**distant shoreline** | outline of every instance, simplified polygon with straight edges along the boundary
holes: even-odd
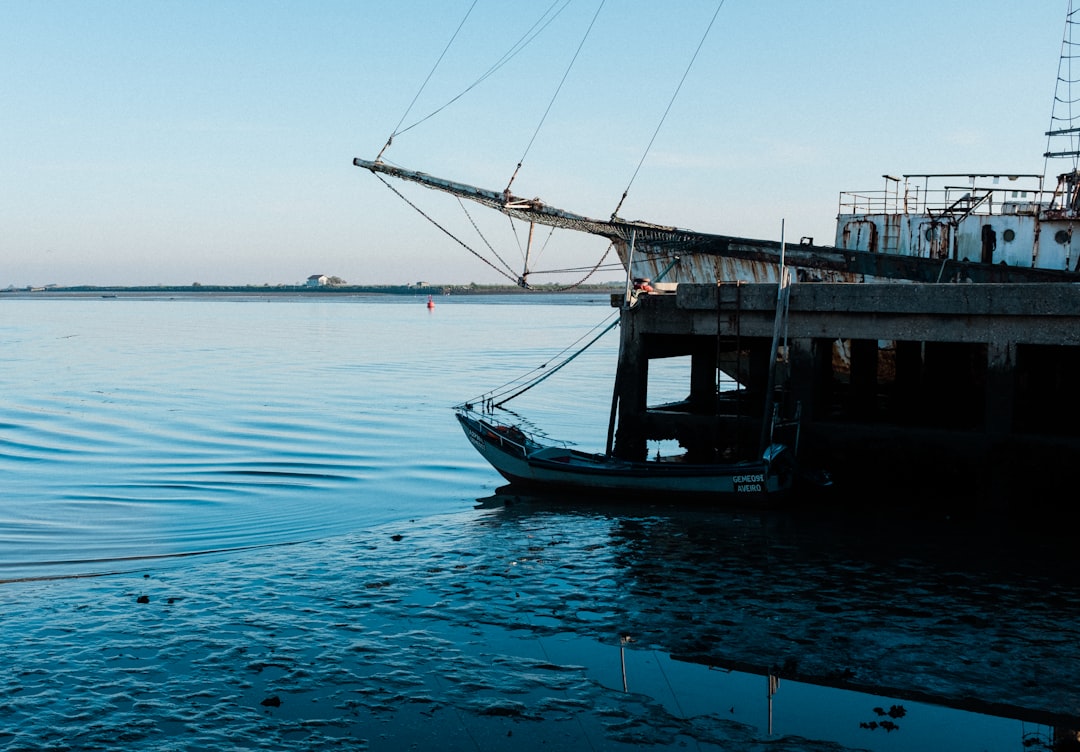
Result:
[[[223,294],[292,295],[340,295],[344,294],[397,295],[470,295],[548,293],[607,293],[619,291],[623,287],[617,283],[583,285],[571,288],[554,285],[543,285],[525,289],[515,285],[427,285],[423,286],[395,285],[326,285],[320,286],[298,285],[218,285],[92,286],[87,285],[8,288],[0,290],[0,296],[47,296],[51,294],[70,294],[109,296],[123,294]]]

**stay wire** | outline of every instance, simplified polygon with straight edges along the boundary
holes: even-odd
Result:
[[[557,228],[555,225],[551,225],[548,230],[548,233],[543,242],[537,250],[531,250],[531,258],[534,264],[539,262],[550,242]]]
[[[619,319],[616,319],[584,346],[553,368],[547,371],[542,375],[516,392],[502,399],[498,402],[493,402],[492,408],[497,408],[530,390],[552,376],[584,352],[619,323]]]
[[[709,23],[668,104],[634,172],[615,209],[610,216],[613,221],[617,218],[618,213],[627,197],[629,191],[654,143],[657,136],[669,113],[702,47],[716,20],[725,0],[720,0],[712,18]]]
[[[562,12],[572,0],[555,0],[533,25],[503,55],[499,60],[495,63],[475,81],[442,105],[403,129],[400,122],[392,137],[407,132],[438,114],[453,104],[496,72],[526,47],[550,25]],[[552,12],[555,7],[561,1],[563,6]],[[402,122],[406,119],[403,115]]]
[[[494,270],[516,284],[517,279],[496,266],[440,224],[433,218],[422,210],[388,182],[380,175],[376,174],[376,176],[383,184],[417,212],[445,234]]]
[[[513,271],[512,267],[501,257],[481,231],[462,200],[459,197],[457,200],[465,215],[469,220],[478,235],[491,252],[494,257],[504,266],[507,272],[512,275]]]
[[[614,243],[609,243],[608,247],[597,263],[578,281],[556,289],[553,291],[566,291],[577,288],[590,278],[599,270],[614,246]],[[550,270],[542,272],[533,272],[534,274],[555,273],[564,273],[572,271],[579,271],[579,269],[565,269],[561,270]],[[617,265],[610,265],[614,268],[622,268],[621,263]]]
[[[591,266],[586,266],[568,267],[538,270],[530,273],[536,275],[543,275],[564,274],[599,271],[600,269],[607,270],[623,270],[625,266],[619,261],[615,261],[607,263],[603,263],[605,257],[610,254],[610,248],[614,246],[609,245],[609,250],[601,258],[600,262]]]
[[[527,262],[531,259],[535,263],[539,260],[544,251],[547,247],[556,229],[554,225],[550,226],[549,231],[543,243],[538,250],[533,253],[531,247],[523,246],[517,227],[512,216],[507,215],[511,231],[517,245],[520,256],[522,260],[525,274],[531,274],[532,270],[528,269]]]
[[[1075,122],[1073,106],[1077,101],[1071,86],[1077,81],[1073,78],[1072,66],[1073,52],[1078,43],[1073,43],[1073,27],[1077,22],[1072,19],[1074,13],[1072,0],[1068,4],[1063,34],[1051,114],[1044,157],[1043,181],[1045,181],[1049,166],[1051,147],[1054,138],[1065,136],[1069,151],[1075,151],[1077,147],[1077,137],[1075,133],[1057,133],[1059,123],[1067,126],[1066,130],[1072,129]],[[1060,94],[1062,84],[1066,85],[1065,97]],[[1077,166],[1077,158],[1074,154],[1072,161],[1074,170]],[[1059,114],[1059,104],[1065,108],[1065,113]]]
[[[441,53],[411,102],[402,116],[402,117],[384,146],[375,161],[379,160],[383,153],[391,144],[395,135],[398,135],[399,129],[411,110],[443,59],[478,2],[478,0],[473,1],[462,20]]]
[[[525,149],[504,191],[509,196],[511,186],[522,165],[549,113],[580,53],[604,5],[606,0],[601,1],[577,49],[565,71],[561,80],[549,102],[547,107]]]
[[[514,397],[526,391],[555,373],[583,352],[618,323],[618,318],[613,322],[609,320],[620,313],[616,310],[560,351],[535,368],[469,401],[469,403],[481,402],[497,408]],[[573,348],[599,329],[602,325],[604,329],[589,342],[551,369],[547,368],[554,362],[563,357]],[[510,397],[502,397],[524,385],[522,389]],[[496,405],[494,400],[500,400]]]
[[[603,336],[621,322],[621,309],[615,311],[551,359],[521,376],[464,404],[471,409],[471,403],[481,402],[487,412],[496,408],[507,409],[502,407],[508,402],[533,388],[552,376],[588,349]],[[547,369],[548,365],[602,326],[607,322],[603,329],[587,343],[553,368]],[[658,274],[657,281],[662,279],[679,263],[680,257],[675,256],[670,264]],[[521,384],[525,385],[508,396],[503,397]],[[533,374],[542,371],[541,375],[527,381]]]

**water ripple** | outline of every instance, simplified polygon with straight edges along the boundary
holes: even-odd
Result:
[[[464,440],[448,406],[536,366],[537,352],[548,358],[610,312],[604,307],[530,304],[524,307],[461,304],[440,306],[437,317],[399,305],[356,300],[344,305],[308,302],[258,305],[202,300],[4,300],[4,338],[0,345],[7,367],[0,374],[0,473],[5,479],[0,508],[0,569],[12,575],[40,574],[49,562],[117,561],[303,540],[346,532],[361,524],[468,506],[500,480]],[[562,395],[581,407],[595,391],[605,417],[610,361],[592,372],[606,386],[594,391],[588,378],[566,381]],[[515,325],[522,336],[516,351],[481,333],[499,331]],[[540,413],[559,416],[558,403],[540,401]]]

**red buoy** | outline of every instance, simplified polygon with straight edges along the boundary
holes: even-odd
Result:
[[[435,306],[431,295],[428,296],[427,307],[429,309],[433,309]]]

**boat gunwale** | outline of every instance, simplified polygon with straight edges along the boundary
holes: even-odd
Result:
[[[490,430],[501,424],[488,422],[469,408],[456,408],[456,416],[468,435],[471,431],[483,445],[476,447],[502,476],[512,482],[533,486],[575,487],[574,476],[591,492],[622,492],[629,490],[618,483],[606,487],[589,483],[622,480],[626,483],[646,481],[644,490],[657,491],[648,487],[648,481],[731,481],[732,490],[699,488],[685,489],[670,489],[672,493],[690,496],[723,496],[740,497],[754,495],[772,496],[789,490],[790,482],[784,483],[783,473],[774,471],[774,463],[764,458],[723,463],[692,463],[650,460],[639,462],[607,457],[570,448],[540,444],[526,434],[526,440],[537,448],[526,452],[524,446],[504,436],[502,431]],[[496,463],[484,451],[497,452],[527,468],[570,476],[562,479],[528,477]],[[754,493],[735,491],[740,476],[760,476],[761,491]],[[774,443],[769,446],[766,456],[778,457],[791,449],[785,444]],[[567,461],[536,455],[545,451],[557,453],[576,461]],[[777,488],[769,489],[770,482],[777,484]]]

